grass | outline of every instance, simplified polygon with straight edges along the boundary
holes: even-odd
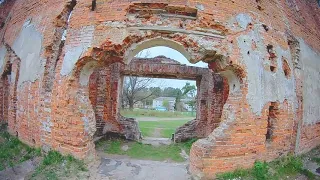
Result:
[[[1,138],[0,145],[0,171],[1,171],[8,167],[12,167],[20,163],[35,157],[41,155],[40,149],[35,149],[30,147],[23,143],[17,138],[13,136],[11,136],[8,132],[4,131],[0,131],[0,140]]]
[[[133,111],[127,110],[121,110],[120,112],[122,116],[129,117],[134,117],[132,118],[139,117],[158,117],[162,118],[179,117],[181,118],[186,117],[195,117],[195,114],[197,113],[185,112],[179,112],[161,111],[145,109],[134,109]]]
[[[39,157],[39,161],[42,158],[40,165],[36,169],[33,174],[24,179],[29,179],[44,180],[42,179],[53,180],[66,178],[77,179],[82,176],[81,172],[87,171],[86,166],[84,162],[76,159],[70,155],[66,156],[63,156],[59,153],[55,151],[50,151],[46,156],[42,157],[41,151],[40,149],[31,148],[27,145],[23,143],[17,138],[9,134],[5,129],[1,129],[0,134],[0,172],[6,168],[15,166],[23,162],[33,158]]]
[[[316,162],[320,167],[320,158],[318,157],[313,157],[312,156],[311,161]]]
[[[267,180],[290,179],[294,179],[297,175],[301,174],[305,175],[308,179],[315,179],[315,175],[308,170],[303,168],[302,158],[299,156],[297,157],[292,155],[288,155],[288,156],[278,159],[269,163],[256,161],[252,169],[239,169],[232,172],[225,173],[217,175],[217,179],[224,179],[226,180],[239,178],[237,179],[248,179]]]
[[[192,143],[196,140],[193,139],[184,143],[179,143],[168,145],[164,145],[156,147],[151,145],[147,145],[137,142],[126,142],[122,140],[115,140],[111,141],[111,140],[107,141],[103,140],[99,141],[96,145],[98,149],[102,149],[105,153],[112,154],[116,154],[129,156],[129,157],[137,159],[144,159],[160,161],[169,160],[177,162],[182,162],[186,160],[180,155],[182,149],[184,149],[188,154],[190,151]],[[127,146],[129,147],[127,151],[124,151],[120,148],[125,145],[129,145]]]
[[[148,137],[152,136],[156,128],[160,129],[161,138],[162,137],[167,138],[171,138],[172,133],[174,133],[177,128],[189,121],[187,120],[165,120],[161,121],[141,121],[139,122],[139,126],[143,136]]]
[[[37,168],[30,179],[39,180],[45,179],[50,180],[54,180],[66,178],[77,179],[82,177],[83,176],[82,172],[84,172],[88,171],[86,166],[83,161],[75,159],[74,157],[70,155],[66,156],[61,155],[59,152],[54,151],[50,151],[44,158],[40,165]]]

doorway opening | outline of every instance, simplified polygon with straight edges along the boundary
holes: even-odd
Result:
[[[120,114],[125,117],[135,118],[138,122],[143,138],[147,137],[158,138],[168,138],[173,139],[173,136],[177,128],[196,118],[197,106],[197,88],[195,80],[168,79],[162,78],[154,78],[131,76],[124,76],[123,85],[123,89],[121,99],[121,107]]]
[[[138,142],[114,138],[110,140],[97,142],[97,150],[106,152],[110,154],[126,155],[132,158],[158,160],[170,160],[180,162],[185,161],[188,157],[192,144],[196,139],[190,138],[186,138],[186,142],[174,143],[173,139],[177,129],[192,121],[201,120],[206,121],[207,111],[206,106],[210,103],[203,103],[208,93],[215,93],[212,89],[214,86],[214,73],[207,67],[207,63],[200,62],[195,64],[190,63],[181,53],[173,49],[163,46],[159,46],[141,50],[143,51],[137,53],[131,61],[127,64],[113,64],[96,75],[92,75],[91,91],[90,95],[94,96],[92,103],[96,113],[97,131],[103,134],[105,130],[116,132],[130,126],[124,123],[135,121],[142,136]],[[95,83],[94,76],[98,79],[102,79],[101,82]],[[120,123],[119,128],[114,125]],[[201,99],[198,98],[199,93]],[[94,87],[98,85],[96,89]]]

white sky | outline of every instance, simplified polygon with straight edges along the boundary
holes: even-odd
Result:
[[[151,58],[162,55],[175,60],[181,63],[181,64],[185,64],[189,66],[202,67],[208,68],[206,67],[208,67],[207,63],[201,62],[199,62],[195,64],[190,63],[181,53],[171,48],[163,46],[156,46],[158,47],[154,47],[142,50],[141,52],[136,55],[136,57],[142,57],[142,58],[146,57],[147,54],[149,59],[150,58]],[[191,85],[196,85],[196,82],[191,80],[185,80],[167,79],[153,78],[155,79],[153,85],[149,86],[152,87],[159,87],[164,88],[166,87],[181,88],[187,83],[185,82],[190,82]]]

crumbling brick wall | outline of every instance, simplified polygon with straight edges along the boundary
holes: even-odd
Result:
[[[6,65],[11,64],[11,70],[9,90],[8,124],[10,133],[16,135],[23,141],[31,145],[40,146],[45,150],[54,149],[64,153],[71,153],[79,158],[89,158],[94,156],[93,136],[96,131],[96,118],[95,109],[90,100],[89,82],[90,76],[98,68],[108,68],[115,63],[128,64],[136,52],[149,47],[165,45],[179,51],[191,62],[203,61],[208,63],[210,68],[224,77],[228,81],[229,92],[222,109],[220,124],[207,137],[199,140],[192,146],[190,160],[190,169],[193,174],[205,178],[212,178],[218,173],[252,166],[255,159],[269,160],[291,152],[302,153],[320,144],[319,133],[319,91],[318,87],[319,71],[320,31],[319,22],[320,11],[318,1],[293,1],[289,0],[267,1],[246,0],[242,1],[203,1],[189,0],[169,1],[165,0],[158,3],[147,1],[99,1],[92,10],[92,0],[74,1],[33,1],[25,1],[7,1],[1,5],[0,10],[6,9],[5,15],[7,20],[0,32],[1,39],[0,52],[0,71],[3,76]],[[274,123],[280,123],[280,128],[274,125],[273,135],[270,140],[266,138],[270,124],[269,110],[272,103],[276,103],[278,111]],[[66,39],[63,44],[62,35],[66,28]],[[283,59],[287,61],[287,66],[283,66]],[[2,105],[2,112],[7,110]]]
[[[122,85],[123,77],[128,75],[163,78],[186,79],[191,79],[195,80],[200,84],[199,88],[197,104],[198,104],[196,122],[196,127],[190,127],[196,129],[192,134],[192,136],[186,134],[185,130],[181,130],[176,136],[176,141],[186,140],[193,137],[200,138],[205,137],[212,132],[215,127],[219,125],[224,99],[223,92],[228,93],[228,91],[224,91],[223,82],[223,78],[219,75],[213,73],[210,69],[183,65],[171,59],[164,57],[157,57],[153,58],[135,58],[127,65],[116,63],[106,67],[96,69],[91,75],[89,81],[89,97],[95,114],[97,131],[95,132],[96,136],[100,136],[108,134],[114,135],[118,133],[120,135],[125,135],[125,125],[121,125],[123,117],[119,115],[120,97],[122,93]],[[136,137],[140,137],[140,135],[133,135]]]

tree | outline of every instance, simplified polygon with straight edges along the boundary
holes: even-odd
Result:
[[[144,78],[133,76],[128,76],[124,78],[123,95],[124,100],[123,100],[125,103],[126,101],[129,106],[129,110],[133,110],[133,108],[134,104],[147,98],[153,95],[153,93],[147,91],[149,85],[152,84],[153,80],[152,78]],[[141,93],[143,91],[146,93]]]
[[[143,78],[135,76],[126,76],[124,79],[124,83],[122,97],[122,108],[124,108],[124,104],[126,103],[129,105],[129,109],[132,110],[135,103],[145,100],[150,97],[153,96],[153,91],[149,92],[148,91],[148,86],[153,83],[153,79],[151,78]],[[134,57],[139,58],[147,58],[151,55],[149,50],[145,50],[141,51]],[[155,89],[154,93],[158,93],[158,89]]]
[[[181,90],[182,89],[170,87],[165,87],[167,88],[164,88],[162,95],[162,96],[167,97],[176,97],[178,93],[182,93]]]
[[[170,107],[169,106],[169,101],[168,100],[164,100],[163,102],[163,106],[166,107],[166,108],[168,111]]]
[[[195,85],[192,85],[188,82],[186,82],[186,85],[182,88],[183,94],[183,95],[187,95],[186,96],[191,98],[191,100],[186,103],[191,107],[192,110],[191,111],[192,115],[193,115],[194,110],[196,106],[196,102],[195,98],[196,94],[196,89]]]
[[[175,98],[176,96],[175,103],[174,107],[175,111],[182,111],[181,105],[181,101],[182,93],[181,90],[177,91],[176,95]]]

